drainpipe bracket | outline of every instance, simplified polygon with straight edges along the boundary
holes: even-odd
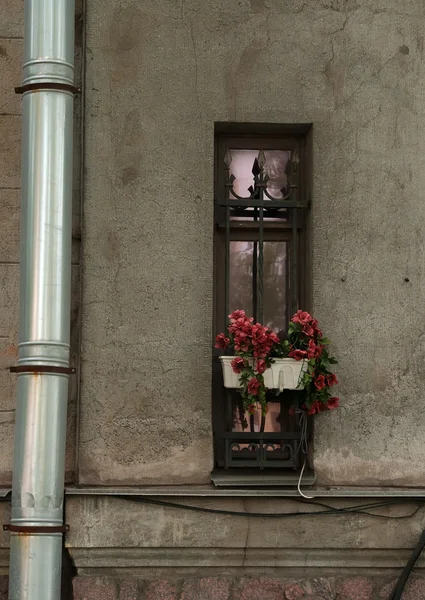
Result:
[[[63,84],[59,83],[47,82],[42,82],[38,83],[26,84],[19,87],[15,87],[15,94],[21,95],[27,92],[52,90],[55,91],[69,92],[75,95],[81,93],[81,88],[76,87],[71,84]]]
[[[8,524],[3,524],[3,531],[10,531],[11,533],[38,534],[43,534],[64,533],[69,531],[70,527],[68,524],[61,526],[23,526]]]
[[[37,373],[68,374],[76,374],[76,368],[45,365],[20,365],[18,366],[11,366],[9,369],[11,373],[28,373],[32,372]]]

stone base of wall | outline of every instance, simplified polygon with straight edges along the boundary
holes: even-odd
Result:
[[[174,580],[154,580],[128,579],[122,580],[109,577],[99,577],[77,576],[73,581],[73,592],[74,600],[388,600],[396,582],[361,577],[341,578],[322,577],[296,580],[261,577],[231,578],[221,577],[211,577]],[[407,584],[402,600],[425,600],[425,578],[413,578]]]

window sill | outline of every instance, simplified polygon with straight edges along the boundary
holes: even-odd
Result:
[[[257,469],[217,469],[212,472],[211,479],[215,486],[220,487],[258,487],[267,488],[272,486],[297,487],[299,479],[299,472],[291,470],[275,469],[266,469],[262,471]],[[302,478],[301,487],[312,486],[316,481],[316,476],[313,470],[306,470]]]

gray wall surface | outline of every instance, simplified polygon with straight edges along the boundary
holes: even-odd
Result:
[[[70,523],[78,523],[79,527],[71,527],[66,543],[79,574],[100,574],[112,573],[163,578],[194,575],[206,577],[212,574],[271,573],[307,577],[317,573],[335,575],[345,571],[351,575],[378,573],[389,575],[398,574],[407,561],[425,524],[425,514],[423,506],[413,519],[393,519],[412,513],[417,505],[414,501],[408,504],[369,511],[389,518],[376,518],[369,515],[311,516],[274,519],[202,513],[167,507],[142,504],[131,498],[124,500],[105,497],[67,497],[67,515]],[[302,513],[308,511],[321,511],[324,507],[316,507],[289,499],[243,498],[162,498],[161,499],[204,508],[244,512],[279,513]],[[361,504],[359,500],[349,501],[327,499],[327,503],[341,508]],[[422,573],[425,562],[422,557],[416,566]],[[367,598],[359,595],[346,598]],[[255,600],[261,596],[246,596]]]
[[[207,483],[212,466],[210,377],[212,293],[213,179],[213,122],[313,123],[314,149],[313,192],[313,311],[332,341],[339,363],[341,409],[316,418],[314,462],[320,484],[423,485],[425,460],[423,394],[425,376],[423,311],[424,217],[424,44],[425,6],[422,0],[214,0],[158,0],[154,2],[91,0],[87,3],[86,173],[84,219],[82,371],[79,460],[80,484]]]

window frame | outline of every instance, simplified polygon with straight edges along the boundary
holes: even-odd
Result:
[[[233,127],[228,124],[217,124],[215,134],[214,195],[214,250],[213,325],[213,335],[225,330],[227,323],[225,312],[225,241],[225,208],[218,206],[219,195],[225,193],[225,179],[224,156],[227,149],[297,150],[300,158],[299,169],[297,174],[298,196],[299,201],[311,206],[311,148],[312,142],[311,125],[289,125],[281,126],[237,124]],[[214,348],[213,353],[212,386],[212,414],[214,438],[214,454],[215,468],[223,469],[224,459],[224,450],[221,436],[225,431],[225,423],[229,416],[222,384],[221,365],[218,357],[222,352]],[[310,311],[311,301],[311,243],[311,211],[307,209],[304,223],[298,227],[298,293],[300,307]],[[263,242],[284,241],[290,242],[292,235],[292,223],[264,220],[263,225]],[[258,241],[259,229],[258,223],[251,221],[230,221],[229,241]],[[238,470],[244,472],[242,468]]]

